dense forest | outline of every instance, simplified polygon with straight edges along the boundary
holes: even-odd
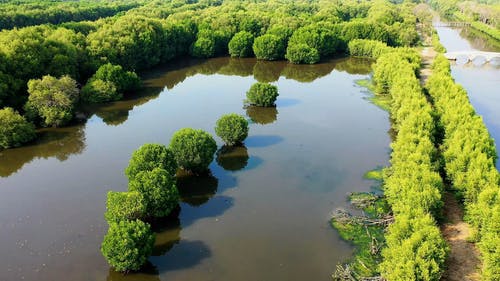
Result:
[[[185,57],[210,58],[219,56],[248,57],[269,61],[286,60],[290,64],[314,64],[336,56],[364,57],[373,60],[372,89],[388,105],[394,138],[391,145],[390,164],[381,174],[383,197],[391,223],[381,232],[384,244],[373,265],[361,275],[388,280],[440,280],[445,269],[445,263],[449,250],[439,228],[445,188],[450,187],[464,204],[467,220],[476,230],[472,238],[480,248],[483,265],[481,271],[484,280],[500,280],[500,177],[495,166],[497,151],[485,125],[470,104],[465,91],[452,80],[448,61],[440,53],[432,66],[433,74],[423,88],[418,75],[423,63],[417,48],[422,43],[416,24],[429,23],[431,15],[419,14],[420,1],[294,0],[249,1],[241,0],[109,1],[33,1],[2,1],[0,10],[0,150],[21,146],[36,139],[38,128],[71,125],[82,105],[117,101],[141,88],[141,72],[159,65],[170,64]],[[183,130],[176,133],[169,148],[146,144],[135,152],[125,173],[130,181],[128,193],[109,192],[107,219],[111,226],[103,246],[103,254],[116,269],[124,272],[140,269],[151,252],[154,239],[147,218],[169,215],[177,207],[179,194],[175,185],[175,172],[178,166],[197,172],[206,170],[217,148],[214,140],[203,132]],[[431,0],[430,5],[446,17],[477,22],[474,27],[498,39],[499,7],[495,1],[466,2]],[[242,116],[222,117],[216,128],[228,145],[243,141],[248,133],[248,123]],[[183,155],[191,141],[202,143],[203,165],[190,167],[190,156]],[[128,235],[138,250],[130,265],[120,259],[123,241],[117,238]],[[272,106],[278,94],[270,84],[256,83],[248,93],[249,100],[257,100],[252,91],[273,91],[271,100],[263,104]],[[436,52],[445,52],[432,28],[428,30]],[[230,136],[236,123],[240,128],[240,136]]]

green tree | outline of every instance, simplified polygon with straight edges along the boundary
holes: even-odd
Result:
[[[114,83],[112,82],[104,81],[100,79],[92,79],[81,89],[81,96],[82,100],[88,103],[101,103],[120,100],[122,98],[122,94],[118,92]]]
[[[99,68],[91,79],[96,80],[98,79],[103,81],[110,82],[114,84],[118,93],[123,93],[133,91],[139,88],[141,81],[135,72],[130,71],[126,71],[119,65],[115,65],[108,63],[99,67]]]
[[[15,147],[19,146],[34,139],[36,136],[35,128],[33,124],[29,123],[25,118],[11,108],[7,107],[0,110],[0,148],[7,149],[5,148]]]
[[[107,195],[107,200],[106,207],[105,218],[109,224],[117,223],[123,220],[127,220],[129,221],[144,218],[147,210],[145,205],[143,196],[141,193],[133,191],[127,192],[119,192],[109,191]]]
[[[191,52],[192,56],[201,58],[205,58],[214,57],[216,54],[216,40],[215,35],[208,31],[203,31],[198,34],[198,38],[197,39],[193,44],[191,48]]]
[[[255,38],[253,45],[253,50],[255,55],[257,59],[270,60],[276,60],[283,59],[285,52],[285,46],[282,40],[277,36],[269,34],[266,34],[259,37]]]
[[[306,44],[302,43],[296,44],[289,44],[287,50],[285,57],[287,59],[291,62],[297,64],[313,64],[319,61],[320,57],[318,51],[314,48],[311,47]]]
[[[160,168],[152,168],[154,169],[139,172],[133,179],[129,181],[129,191],[138,191],[143,197],[147,217],[164,217],[169,215],[174,208],[178,205],[179,197],[179,193],[176,186],[175,179],[171,174],[164,169]]]
[[[29,96],[28,101],[25,106],[25,110],[30,117],[34,119],[41,117],[43,126],[51,126],[56,127],[64,125],[73,118],[74,107],[79,98],[79,91],[77,87],[76,81],[72,79],[68,76],[64,76],[59,79],[48,75],[40,79],[36,79],[28,81],[28,88]]]
[[[261,106],[268,107],[274,106],[276,100],[279,94],[277,87],[268,83],[262,83],[258,82],[253,84],[246,94],[247,100],[251,105]]]
[[[170,149],[163,145],[159,144],[145,144],[141,146],[141,147],[134,151],[129,162],[129,164],[125,170],[125,173],[129,180],[133,180],[139,172],[146,171],[150,171],[156,168],[160,168],[166,170],[171,176],[175,176],[178,167],[175,159],[174,155]]]
[[[236,33],[231,40],[228,45],[229,50],[229,54],[233,57],[249,57],[253,55],[252,44],[253,46],[254,39],[253,35],[249,32],[245,31],[241,31],[237,33]]]
[[[240,144],[245,140],[248,135],[249,128],[248,122],[244,117],[233,113],[224,115],[217,121],[215,129],[216,134],[228,145]]]
[[[155,236],[151,229],[150,225],[139,220],[129,221],[124,220],[117,223],[112,223],[106,235],[101,246],[101,252],[107,261],[115,270],[120,272],[137,271],[145,264],[152,251],[155,239]]]
[[[209,164],[213,161],[217,146],[215,141],[211,135],[204,131],[190,128],[185,128],[177,131],[172,138],[169,147],[173,153],[178,165],[183,169],[195,172],[205,172],[208,168]]]

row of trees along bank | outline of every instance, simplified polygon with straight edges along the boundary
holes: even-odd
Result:
[[[500,191],[499,184],[500,178],[495,165],[497,154],[494,142],[480,116],[475,111],[468,99],[466,91],[459,85],[455,83],[451,76],[449,61],[440,53],[432,64],[432,74],[427,81],[426,88],[434,104],[438,120],[438,126],[442,135],[442,141],[441,148],[444,161],[444,168],[447,180],[465,205],[465,218],[474,228],[472,240],[477,241],[483,262],[482,275],[483,280],[500,280]]]
[[[438,132],[434,117],[434,111],[423,92],[417,74],[421,64],[421,59],[417,50],[406,48],[392,48],[380,42],[369,40],[354,40],[349,43],[350,55],[378,58],[373,67],[374,72],[373,76],[374,90],[377,97],[390,100],[388,104],[394,133],[394,139],[391,145],[391,166],[383,171],[382,176],[383,200],[387,202],[392,212],[393,220],[384,232],[385,244],[381,251],[381,259],[379,265],[374,264],[371,273],[379,274],[384,280],[440,280],[449,248],[442,236],[436,221],[441,215],[443,183],[440,173],[439,152],[436,147],[436,136]]]
[[[337,53],[344,53],[350,41],[360,38],[379,40],[391,46],[405,46],[415,44],[418,40],[411,3],[396,5],[384,0],[328,2],[320,1],[287,1],[280,3],[270,1],[254,3],[228,0],[223,2],[213,1],[202,1],[194,3],[154,2],[144,4],[123,14],[94,21],[64,23],[60,25],[41,25],[0,31],[0,107],[11,107],[25,117],[29,117],[24,107],[29,98],[28,81],[49,75],[56,78],[67,76],[75,80],[78,87],[90,83],[85,89],[86,100],[94,102],[117,100],[121,94],[106,94],[118,91],[117,87],[91,77],[101,66],[109,63],[122,67],[124,71],[142,70],[187,55],[203,58],[229,54],[236,57],[253,56],[263,60],[281,60],[287,58],[294,63],[313,63]],[[6,147],[19,146],[24,142],[15,141]]]

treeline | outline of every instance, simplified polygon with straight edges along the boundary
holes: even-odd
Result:
[[[8,29],[45,24],[58,24],[73,21],[92,21],[104,17],[112,16],[120,12],[126,11],[139,6],[141,2],[133,1],[39,1],[29,1],[25,2],[11,1],[0,4],[0,29]]]
[[[386,241],[386,246],[382,251],[383,260],[380,266],[380,272],[383,278],[390,280],[440,280],[443,270],[448,248],[434,219],[440,215],[440,210],[443,204],[441,197],[443,185],[439,171],[438,152],[434,144],[436,129],[433,114],[433,110],[422,91],[416,73],[420,67],[420,55],[413,49],[397,49],[380,56],[375,64],[373,80],[378,94],[390,95],[392,101],[390,111],[393,124],[393,130],[397,133],[391,147],[391,166],[385,170],[383,187],[385,196],[393,211],[394,221],[389,227],[385,235]]]
[[[497,154],[494,142],[480,116],[475,111],[468,99],[466,91],[459,85],[454,82],[451,76],[449,62],[441,53],[435,60],[432,67],[433,74],[429,77],[426,87],[433,101],[439,121],[439,127],[443,130],[442,151],[447,179],[458,195],[463,199],[465,207],[465,218],[473,227],[475,231],[472,238],[478,243],[483,263],[482,276],[483,280],[500,280],[500,191],[499,184],[500,178],[495,165]]]
[[[336,53],[344,53],[350,41],[361,38],[381,41],[390,46],[403,46],[415,44],[418,40],[411,3],[395,5],[387,1],[346,1],[330,2],[310,1],[260,2],[228,0],[224,2],[207,0],[198,2],[181,2],[151,3],[129,11],[124,15],[92,21],[63,23],[59,26],[43,25],[0,31],[0,107],[11,107],[24,115],[28,98],[28,81],[48,75],[58,78],[66,75],[74,79],[80,89],[100,66],[110,63],[129,71],[142,70],[187,55],[204,58],[227,55],[239,57],[254,56],[262,60],[282,60],[286,58],[293,63],[315,63]],[[88,86],[86,93],[93,93],[99,96],[86,98],[79,101],[105,101],[116,100],[122,93],[108,95],[104,92],[116,92],[112,85],[91,79],[92,85]]]

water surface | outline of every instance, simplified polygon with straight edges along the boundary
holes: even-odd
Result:
[[[365,172],[379,166],[386,165],[388,160],[389,126],[387,114],[369,102],[361,87],[357,87],[354,80],[368,78],[371,62],[352,59],[338,59],[311,66],[298,66],[280,62],[262,62],[251,59],[216,58],[209,60],[186,60],[146,73],[145,89],[127,100],[83,110],[81,114],[89,117],[88,121],[63,129],[48,129],[43,131],[40,141],[30,146],[0,152],[0,276],[0,280],[296,280],[330,280],[336,265],[350,256],[353,250],[329,225],[330,211],[346,205],[346,193],[353,191],[368,191],[372,183],[361,178]],[[244,147],[233,149],[224,147],[217,137],[219,149],[216,160],[209,166],[213,175],[195,178],[181,175],[178,182],[182,198],[178,217],[161,220],[154,226],[157,236],[156,247],[147,267],[141,273],[124,276],[109,269],[98,248],[108,227],[103,217],[107,190],[124,191],[128,186],[123,172],[133,151],[145,142],[168,144],[173,132],[184,127],[201,128],[213,134],[216,120],[223,114],[233,112],[241,114],[251,119],[250,133]],[[280,93],[276,108],[243,107],[246,90],[256,81],[267,81],[277,85]]]

